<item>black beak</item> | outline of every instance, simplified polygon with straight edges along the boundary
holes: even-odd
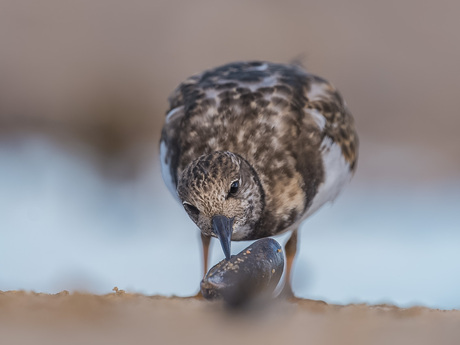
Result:
[[[231,259],[230,258],[231,238],[232,234],[233,218],[231,219],[221,215],[217,215],[212,218],[212,225],[213,231],[217,236],[220,241],[222,248],[227,260]]]

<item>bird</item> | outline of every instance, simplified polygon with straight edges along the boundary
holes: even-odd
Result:
[[[350,181],[357,167],[359,141],[352,115],[338,90],[328,81],[307,71],[298,63],[287,64],[262,61],[245,61],[230,63],[193,75],[181,83],[171,94],[160,141],[160,156],[163,179],[169,190],[199,229],[201,235],[204,272],[208,270],[208,256],[210,237],[218,238],[226,259],[231,257],[231,241],[255,240],[288,232],[292,232],[285,245],[286,265],[286,277],[283,291],[285,295],[294,297],[291,282],[291,272],[298,245],[298,229],[300,224],[325,204],[334,200]]]

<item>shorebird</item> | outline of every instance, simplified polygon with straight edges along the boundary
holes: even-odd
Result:
[[[305,71],[301,66],[254,61],[232,63],[189,77],[174,90],[169,99],[170,104],[160,142],[160,152],[163,178],[168,188],[201,231],[204,271],[208,270],[208,250],[211,236],[219,239],[226,258],[230,258],[231,241],[254,240],[293,231],[285,246],[286,262],[286,274],[285,293],[293,296],[290,283],[292,264],[297,250],[298,226],[327,202],[334,200],[353,175],[356,168],[358,149],[358,139],[352,116],[338,91],[328,81]]]

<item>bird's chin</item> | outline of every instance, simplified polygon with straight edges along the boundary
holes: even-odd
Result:
[[[231,241],[241,241],[247,239],[248,236],[250,232],[250,227],[234,227],[233,230],[231,239],[233,240]]]
[[[241,241],[246,239],[246,235],[239,233],[237,233],[233,232],[231,238],[232,241]],[[212,233],[211,234],[207,233],[201,233],[205,236],[210,236],[214,238],[218,238],[218,236],[216,234]]]
[[[202,235],[205,236],[209,237],[218,238],[216,234],[207,232],[206,233],[202,232]]]
[[[247,227],[234,227],[232,233],[231,240],[234,241],[240,241],[247,240],[248,237],[251,231],[251,229],[248,225]],[[205,231],[201,230],[202,235],[207,237],[211,237],[218,238],[218,237],[214,232],[210,231]]]

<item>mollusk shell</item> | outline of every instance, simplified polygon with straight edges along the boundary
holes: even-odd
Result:
[[[226,302],[231,305],[239,305],[257,297],[271,295],[276,287],[282,275],[284,266],[284,256],[280,244],[276,241],[270,238],[264,238],[255,242],[236,255],[231,257],[230,260],[223,260],[209,270],[201,283],[201,290],[203,297],[210,300],[222,298]]]

